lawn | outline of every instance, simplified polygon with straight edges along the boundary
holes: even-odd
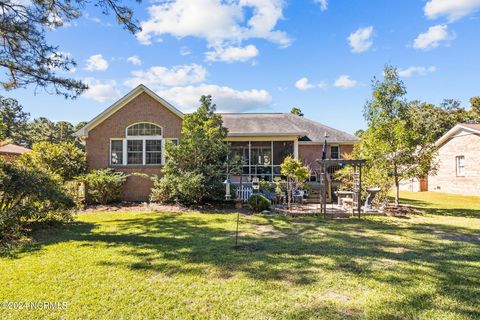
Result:
[[[241,216],[239,249],[234,250],[236,214],[166,213],[145,213],[137,212],[80,214],[69,226],[42,230],[34,234],[35,242],[14,250],[4,251],[0,257],[0,301],[55,301],[67,303],[67,308],[60,310],[18,310],[0,309],[0,318],[25,319],[41,318],[54,319],[206,319],[358,319],[480,319],[480,198],[445,197],[428,194],[401,193],[405,199],[428,213],[421,215],[402,217],[368,217],[360,219],[326,220],[320,217],[295,218],[273,215]]]

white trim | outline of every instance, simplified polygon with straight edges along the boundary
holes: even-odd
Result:
[[[142,93],[146,93],[162,105],[181,118],[183,118],[183,113],[151,90],[142,84],[140,84],[112,105],[106,109],[101,113],[95,117],[79,130],[74,134],[80,137],[88,137],[88,131],[91,130],[101,123],[117,111],[123,107],[135,98]]]
[[[125,129],[125,137],[129,138],[142,137],[163,137],[164,129],[163,127],[153,122],[141,121],[140,122],[136,122],[127,126]],[[129,136],[128,133],[128,129],[133,126],[140,124],[150,124],[155,126],[161,129],[162,135],[158,136],[147,136],[149,135],[141,136]]]
[[[327,141],[327,144],[332,145],[353,145],[361,141],[359,140],[355,141]],[[324,143],[324,141],[299,141],[299,145],[323,145]]]
[[[281,132],[283,133],[273,132],[253,133],[234,133],[229,132],[227,138],[230,137],[264,137],[279,136],[277,137],[292,136],[299,137],[304,136],[308,133],[306,132]]]
[[[477,130],[461,124],[458,124],[456,125],[446,133],[435,142],[435,146],[439,147],[441,145],[447,141],[454,133],[462,129],[475,133],[480,134],[480,130]]]
[[[125,159],[125,146],[124,139],[122,138],[110,138],[109,143],[108,155],[109,161],[108,159],[109,166],[123,166],[126,160]],[[112,161],[112,141],[122,141],[122,163],[120,164],[113,164]]]
[[[108,153],[109,161],[108,160],[109,166],[115,167],[136,166],[160,166],[164,165],[165,161],[165,147],[164,149],[166,139],[160,136],[145,136],[143,137],[138,137],[116,138],[110,138]],[[147,155],[146,146],[146,140],[161,140],[161,163],[157,164],[147,164],[146,161],[146,153]],[[135,141],[133,140],[142,141],[142,164],[128,164],[128,156],[127,145],[128,141]],[[112,141],[122,141],[122,164],[113,164],[111,161],[111,149]]]
[[[336,159],[334,160],[341,159],[340,145],[335,143],[333,144],[329,144],[330,150],[330,157],[328,158],[332,159]],[[336,158],[332,158],[332,147],[337,147],[338,149],[338,157]],[[327,143],[328,145],[328,142]]]

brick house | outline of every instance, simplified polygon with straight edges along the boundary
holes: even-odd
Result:
[[[433,175],[429,176],[428,190],[447,193],[467,195],[480,196],[480,124],[457,124],[436,142],[438,149],[438,153],[436,161],[438,161],[438,171]]]
[[[152,184],[148,176],[161,174],[161,168],[165,161],[164,143],[177,143],[181,138],[182,119],[183,113],[142,84],[134,89],[85,125],[77,133],[85,142],[88,169],[112,168],[125,173],[141,173],[145,176],[130,176],[124,188],[124,200],[141,201],[148,199]],[[317,178],[315,160],[321,158],[325,132],[328,136],[327,158],[340,158],[346,153],[350,153],[358,139],[354,136],[308,119],[291,114],[279,113],[221,113],[224,124],[229,130],[227,141],[231,146],[232,153],[237,154],[246,161],[243,171],[246,182],[254,176],[271,181],[280,174],[280,165],[286,156],[292,155],[312,168],[311,182],[315,183]]]
[[[18,145],[12,144],[5,144],[7,145],[0,146],[0,159],[1,159],[7,162],[12,162],[18,160],[22,154],[31,151],[30,149]]]

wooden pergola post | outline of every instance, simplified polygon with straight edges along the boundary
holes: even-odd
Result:
[[[327,168],[331,165],[338,165],[340,166],[349,165],[353,166],[354,173],[353,174],[354,186],[356,190],[354,188],[354,196],[357,201],[356,208],[354,204],[352,207],[352,215],[354,215],[356,210],[358,211],[358,217],[361,218],[361,206],[362,184],[362,168],[367,161],[363,159],[359,160],[335,159],[329,159],[327,160],[319,159],[315,161],[317,161],[322,169],[323,179],[323,193],[321,201],[321,212],[326,218],[327,203],[326,205],[327,187]],[[358,177],[358,184],[355,182]]]

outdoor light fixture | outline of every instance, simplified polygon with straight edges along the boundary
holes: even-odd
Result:
[[[231,200],[231,179],[227,177],[227,179],[222,183],[226,185],[226,190],[225,199],[228,200],[226,201]]]

